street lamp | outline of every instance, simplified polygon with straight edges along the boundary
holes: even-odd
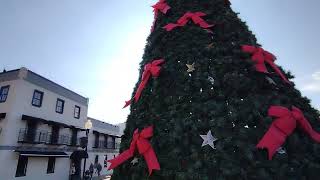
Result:
[[[88,140],[88,136],[89,132],[92,127],[92,123],[90,119],[89,118],[86,122],[84,128],[85,126],[86,134],[86,142],[85,151],[87,154]],[[83,175],[83,180],[85,176],[86,159],[86,157],[84,160]]]

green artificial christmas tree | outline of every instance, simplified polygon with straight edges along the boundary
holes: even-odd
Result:
[[[130,111],[121,144],[120,155],[111,161],[111,168],[115,170],[111,180],[274,180],[320,180],[320,134],[319,112],[310,106],[310,101],[301,95],[290,80],[294,77],[276,65],[275,56],[262,48],[244,22],[239,19],[227,0],[160,0],[154,7],[155,22],[145,48],[145,52],[141,64],[140,76],[131,100],[126,102],[126,107],[131,103]]]

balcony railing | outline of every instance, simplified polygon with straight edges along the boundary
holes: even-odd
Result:
[[[28,143],[35,144],[42,143],[46,143],[48,133],[44,131],[37,131],[30,129],[22,129],[19,131],[18,142],[23,143]]]
[[[121,146],[117,143],[113,142],[99,141],[99,143],[96,143],[93,147],[93,148],[106,149],[117,149]]]
[[[40,144],[59,145],[78,146],[80,145],[80,142],[78,138],[76,140],[72,141],[72,137],[71,137],[67,135],[55,135],[50,132],[46,131],[36,131],[32,129],[22,129],[19,131],[18,142],[21,143]]]

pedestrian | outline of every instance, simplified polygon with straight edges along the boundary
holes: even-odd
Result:
[[[99,177],[102,170],[102,165],[99,163],[98,162],[96,169],[97,167],[97,172]]]
[[[90,178],[92,178],[94,171],[94,167],[92,163],[91,162],[89,169],[90,174]]]
[[[76,176],[75,172],[76,173],[75,165],[73,162],[71,165],[70,171],[71,169],[70,175],[71,173],[70,179],[72,180],[76,180],[77,179]]]

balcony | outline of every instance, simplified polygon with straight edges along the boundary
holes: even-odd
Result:
[[[38,144],[57,145],[77,146],[81,145],[80,144],[79,138],[75,139],[76,138],[72,139],[69,135],[60,135],[54,134],[50,132],[46,131],[37,131],[33,129],[20,129],[18,139],[18,143]]]
[[[51,145],[66,145],[70,146],[71,144],[71,137],[67,135],[56,135],[52,133],[48,132],[47,134],[47,138],[45,143]]]
[[[101,141],[97,141],[99,142],[96,142],[94,146],[93,147],[93,148],[102,149],[108,149],[112,150],[117,149],[120,147],[119,143],[111,142]]]
[[[48,132],[42,131],[37,131],[30,129],[20,129],[18,138],[18,142],[21,143],[37,144],[46,143],[47,139]]]

